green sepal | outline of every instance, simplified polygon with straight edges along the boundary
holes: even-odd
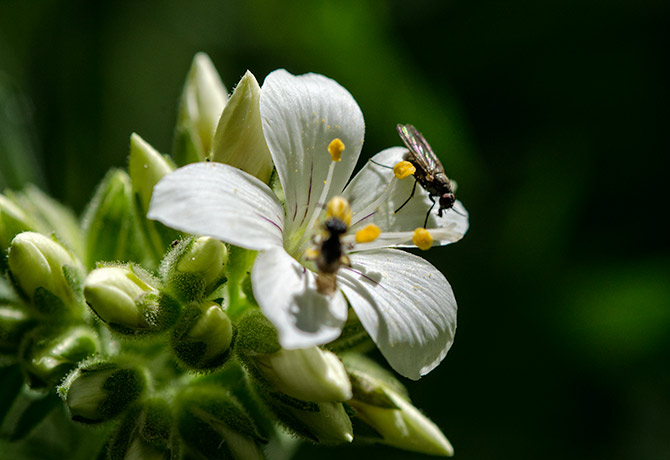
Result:
[[[238,441],[240,435],[246,439],[256,454],[263,455],[258,444],[264,444],[268,441],[260,434],[255,424],[238,401],[225,389],[217,385],[195,385],[188,388],[178,395],[177,400],[178,425],[179,433],[187,448],[197,456],[201,458],[216,459],[236,459],[233,450],[226,438],[228,433],[236,433]]]
[[[349,309],[347,319],[343,327],[341,335],[334,341],[328,344],[324,345],[324,348],[336,353],[352,352],[353,351],[364,353],[375,348],[374,342],[371,339],[353,310]]]
[[[144,460],[166,460],[179,458],[179,444],[172,432],[173,418],[170,406],[165,400],[154,398],[130,408],[110,441],[106,458],[110,460],[123,460],[128,458],[129,451],[133,452],[135,459],[138,455]]]
[[[243,353],[250,353],[269,354],[277,352],[281,348],[278,341],[277,331],[267,318],[257,309],[253,309],[247,311],[240,319],[237,325],[239,336],[236,343],[236,347]]]
[[[406,389],[398,379],[389,371],[385,369],[375,361],[363,355],[356,353],[346,353],[340,356],[352,382],[352,389],[354,393],[354,398],[371,405],[375,405],[376,399],[379,403],[379,407],[385,407],[394,408],[396,404],[390,403],[387,397],[380,397],[379,393],[385,391],[381,388],[384,386],[409,401],[409,395]],[[358,399],[358,394],[364,399]]]

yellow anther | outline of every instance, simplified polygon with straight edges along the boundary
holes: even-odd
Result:
[[[433,243],[433,239],[429,232],[424,228],[417,228],[414,233],[412,240],[415,245],[419,248],[425,251],[431,248]]]
[[[319,251],[315,248],[308,248],[305,252],[305,258],[308,260],[314,260],[318,257],[319,253]]]
[[[415,166],[411,163],[407,161],[401,161],[395,165],[393,169],[395,177],[399,179],[403,179],[409,176],[415,174],[416,170]]]
[[[331,156],[332,161],[337,162],[341,161],[341,155],[345,148],[344,143],[338,138],[334,138],[328,146],[328,151]]]
[[[326,211],[327,213],[327,218],[334,217],[344,222],[349,227],[351,220],[351,211],[350,206],[347,200],[340,196],[335,196],[328,202]]]
[[[373,241],[377,239],[380,235],[381,231],[379,227],[373,224],[369,224],[369,225],[362,229],[356,232],[355,239],[356,243],[368,243]]]

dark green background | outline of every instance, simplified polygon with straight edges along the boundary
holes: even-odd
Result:
[[[282,66],[294,73],[319,72],[336,79],[356,97],[368,123],[362,161],[383,148],[400,144],[393,127],[398,121],[415,124],[439,154],[449,174],[459,182],[458,195],[471,213],[471,229],[463,242],[425,254],[449,277],[459,302],[459,329],[455,345],[440,367],[417,383],[407,382],[414,400],[448,435],[459,459],[670,459],[670,265],[667,218],[669,136],[668,95],[669,3],[665,1],[342,1],[119,1],[4,1],[0,5],[0,79],[3,101],[0,128],[2,186],[17,186],[30,178],[79,212],[108,167],[125,165],[130,132],[137,132],[162,152],[170,152],[178,95],[195,51],[209,52],[229,91],[248,68],[261,81],[268,72]],[[388,449],[357,447],[342,449],[304,448],[298,458],[420,458],[424,456]],[[18,159],[36,169],[27,171]]]

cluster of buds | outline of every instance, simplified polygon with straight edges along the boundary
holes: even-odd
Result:
[[[261,314],[250,287],[250,269],[256,253],[227,245],[213,238],[181,234],[145,218],[155,184],[176,167],[172,159],[159,153],[135,133],[131,138],[128,170],[111,170],[100,184],[81,220],[35,188],[0,195],[0,267],[9,275],[0,282],[0,360],[9,406],[0,408],[0,430],[18,443],[60,404],[64,404],[72,424],[109,425],[111,430],[90,430],[91,439],[98,439],[96,458],[125,459],[229,458],[234,459],[264,459],[267,443],[280,443],[284,431],[311,443],[339,444],[362,440],[434,455],[452,455],[451,447],[438,428],[412,405],[400,383],[375,363],[347,350],[367,341],[354,314],[335,347],[288,350],[280,347],[274,326]],[[173,155],[178,164],[207,160],[230,163],[269,183],[273,166],[262,135],[258,110],[260,86],[248,71],[229,98],[208,57],[200,53],[194,60],[181,101]]]

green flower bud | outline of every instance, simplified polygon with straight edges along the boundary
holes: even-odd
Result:
[[[231,346],[234,338],[234,331],[231,321],[219,305],[209,300],[200,304],[192,304],[184,313],[174,330],[172,344],[176,357],[186,366],[196,369],[213,369],[223,364],[229,357],[232,350]]]
[[[261,89],[253,74],[247,71],[238,84],[223,111],[216,130],[210,158],[214,161],[229,164],[257,177],[264,182],[268,184],[273,168],[273,163],[262,129],[259,104]]]
[[[133,189],[139,196],[141,205],[144,211],[148,210],[154,187],[162,177],[174,170],[174,167],[168,159],[157,151],[137,134],[133,133],[130,142],[129,173]]]
[[[65,401],[73,420],[85,423],[96,423],[108,420],[120,414],[143,394],[146,386],[146,379],[143,373],[132,367],[110,362],[99,362],[97,363],[87,363],[70,374],[59,388],[59,392]]]
[[[369,431],[377,434],[370,437],[372,441],[380,442],[398,448],[418,452],[430,455],[453,456],[452,446],[437,426],[410,403],[403,388],[391,374],[383,370],[373,361],[358,355],[348,355],[343,358],[352,382],[354,397],[348,403],[356,412],[357,420],[367,425]]]
[[[261,445],[267,442],[259,433],[254,423],[237,400],[224,389],[218,386],[192,386],[181,393],[177,399],[178,429],[187,451],[191,451],[199,458],[250,460],[261,460],[265,458]]]
[[[28,313],[22,308],[11,305],[0,305],[0,355],[14,355],[18,350],[19,345],[25,333],[33,326],[34,322]]]
[[[282,424],[292,432],[317,443],[328,444],[336,444],[349,443],[353,441],[353,430],[351,421],[342,403],[336,402],[329,402],[294,404],[295,400],[291,401],[284,398],[279,398],[272,394],[260,392],[264,399]]]
[[[165,258],[160,268],[160,272],[168,289],[173,295],[182,300],[187,301],[200,299],[209,294],[225,280],[226,266],[228,259],[228,250],[226,245],[220,241],[208,236],[185,240],[176,246],[172,250]]]
[[[0,250],[3,254],[8,249],[11,242],[14,237],[21,232],[35,230],[35,225],[31,218],[24,211],[3,195],[0,195]]]
[[[166,401],[158,399],[151,399],[138,406],[127,411],[127,414],[116,433],[112,438],[107,454],[108,460],[167,460],[178,457],[178,444],[174,442],[175,438],[172,434],[172,415],[170,407]]]
[[[29,217],[32,230],[45,235],[53,234],[79,258],[83,257],[84,251],[82,233],[79,220],[72,211],[49,196],[33,185],[28,185],[19,192],[6,191],[7,197]]]
[[[17,286],[41,313],[48,314],[61,313],[72,310],[79,302],[79,296],[77,282],[81,272],[80,264],[64,247],[46,236],[32,232],[24,232],[16,236],[12,242],[9,250],[8,263],[12,278]]]
[[[344,367],[342,363],[334,353],[315,347],[305,349],[291,350],[282,349],[274,354],[253,356],[253,360],[263,377],[285,394],[304,401],[323,402],[346,401],[352,397],[351,385]]]
[[[205,160],[210,151],[216,126],[227,100],[227,92],[210,58],[204,53],[198,53],[194,58],[192,65],[187,77],[181,98],[176,130],[174,156],[179,164],[183,164]]]
[[[86,265],[90,268],[94,267],[97,261],[129,261],[136,262],[148,268],[155,268],[159,259],[164,251],[163,242],[158,238],[149,238],[144,225],[146,219],[139,212],[130,178],[123,170],[113,170],[108,173],[99,186],[84,215],[83,224],[86,235],[86,252],[87,256]]]
[[[40,388],[53,385],[58,382],[81,361],[97,352],[101,348],[97,333],[88,327],[84,326],[73,327],[55,334],[51,330],[53,326],[45,326],[35,330],[25,338],[20,357],[23,370],[27,377],[28,384],[33,388]]]
[[[138,276],[139,271],[124,267],[102,267],[90,272],[84,283],[84,295],[88,304],[98,317],[108,325],[112,330],[125,334],[137,334],[163,331],[175,322],[180,310],[178,303],[149,284]]]

